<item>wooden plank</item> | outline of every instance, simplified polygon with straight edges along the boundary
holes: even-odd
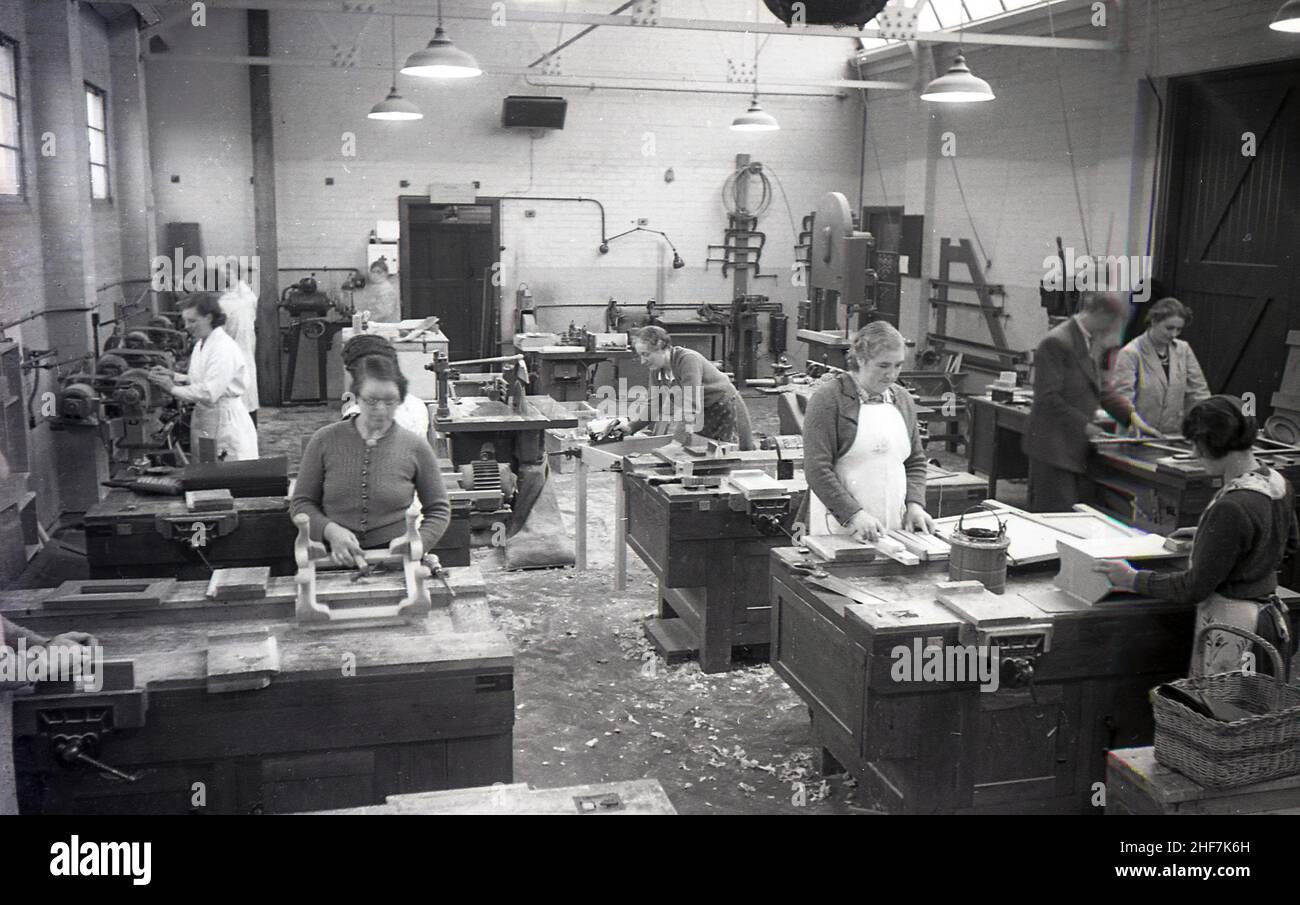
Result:
[[[1182,554],[1165,549],[1163,536],[1151,534],[1140,537],[1105,539],[1095,539],[1084,541],[1060,539],[1056,542],[1062,566],[1054,582],[1059,589],[1088,604],[1094,604],[1115,590],[1106,574],[1096,571],[1095,567],[1100,560],[1117,559],[1136,561],[1181,558]]]
[[[270,576],[270,567],[239,568],[219,569],[214,571],[207,588],[206,595],[210,599],[227,600],[260,599],[266,597]]]

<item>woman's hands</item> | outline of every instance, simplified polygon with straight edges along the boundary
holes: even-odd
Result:
[[[84,632],[70,631],[51,637],[47,643],[48,647],[63,646],[98,646],[98,641],[95,636]]]
[[[1111,584],[1121,590],[1132,592],[1136,590],[1136,579],[1139,572],[1124,560],[1101,560],[1094,564],[1093,571],[1106,574]]]
[[[160,366],[156,366],[151,368],[148,374],[148,380],[166,391],[170,392],[176,382],[174,373],[167,368]]]
[[[875,542],[884,534],[885,526],[880,520],[863,510],[859,510],[850,520],[846,527],[853,538],[860,542]]]
[[[363,550],[355,534],[341,525],[332,522],[324,529],[323,536],[329,547],[330,557],[333,562],[340,566],[352,568],[357,566],[359,558],[364,559]]]
[[[903,524],[904,530],[932,535],[935,526],[933,520],[921,505],[914,502],[907,503]]]

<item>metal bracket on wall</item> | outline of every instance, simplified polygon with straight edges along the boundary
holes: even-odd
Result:
[[[633,25],[640,26],[654,26],[658,24],[660,8],[658,0],[643,0],[643,2],[638,2],[632,7],[631,16]]]

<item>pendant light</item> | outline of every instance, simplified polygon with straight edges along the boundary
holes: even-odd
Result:
[[[391,17],[392,34],[391,59],[393,71],[393,82],[387,97],[372,107],[368,115],[370,119],[390,121],[409,121],[423,118],[423,114],[414,103],[403,98],[398,92],[396,86],[397,65],[396,60],[395,17]]]
[[[780,130],[780,126],[776,118],[763,110],[759,102],[758,93],[758,58],[760,49],[756,39],[754,59],[754,90],[748,110],[734,119],[730,128],[734,131],[757,132],[767,132]]]
[[[1269,26],[1271,30],[1290,33],[1300,33],[1300,0],[1287,0],[1275,15]]]
[[[446,35],[443,27],[442,2],[438,2],[438,23],[435,34],[426,47],[413,53],[407,60],[401,71],[403,74],[426,78],[449,79],[469,78],[479,76],[483,72],[475,58],[468,53],[456,47]]]
[[[965,103],[989,101],[994,100],[995,96],[988,82],[975,76],[971,71],[963,55],[959,53],[950,67],[944,74],[929,82],[921,96],[923,100],[942,103]]]

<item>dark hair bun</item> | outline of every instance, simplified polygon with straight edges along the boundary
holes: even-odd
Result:
[[[1222,458],[1231,452],[1248,450],[1252,447],[1257,436],[1257,426],[1255,417],[1243,413],[1240,401],[1231,396],[1216,395],[1195,405],[1184,418],[1182,429],[1185,438],[1200,445],[1207,454],[1214,458]]]

